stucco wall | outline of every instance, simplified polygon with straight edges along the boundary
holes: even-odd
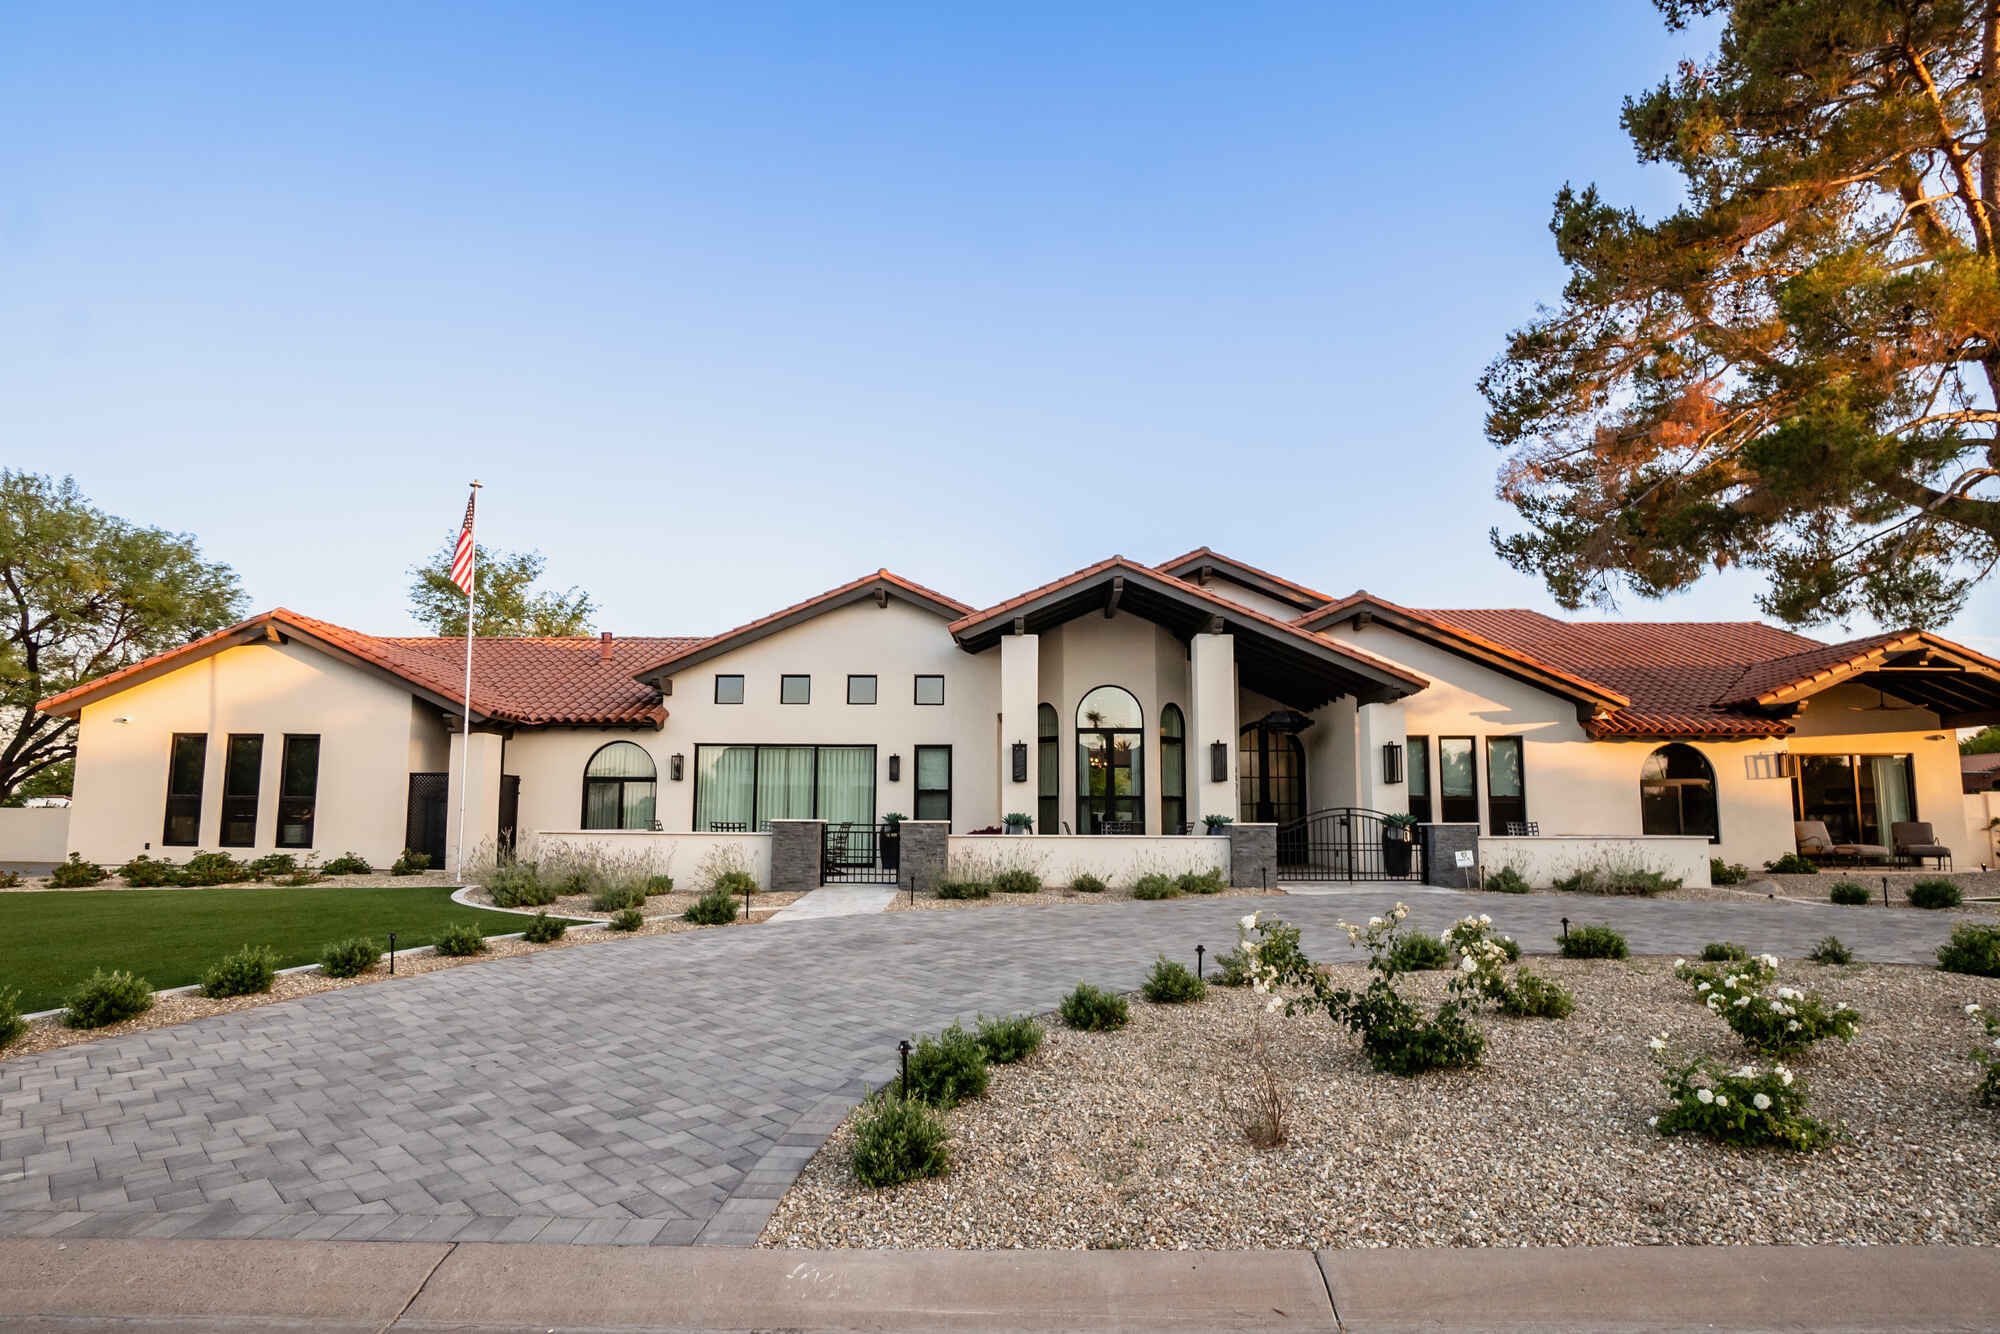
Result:
[[[63,861],[67,854],[67,837],[71,810],[66,807],[25,807],[21,808],[0,808],[0,866],[15,864],[39,865]]]
[[[1991,827],[1991,821],[2000,820],[2000,792],[1963,793],[1963,811],[1975,855],[1965,859],[1955,858],[1961,869],[1970,869],[1975,866],[1992,867],[2000,864],[2000,827]]]
[[[199,848],[217,849],[227,734],[256,733],[264,736],[255,846],[229,850],[240,857],[274,851],[282,740],[285,732],[319,734],[321,741],[313,850],[325,859],[351,850],[383,865],[400,854],[404,840],[412,717],[409,691],[297,644],[256,644],[233,647],[89,705],[82,710],[68,847],[88,859],[111,865],[146,850],[160,856],[171,736],[178,731],[208,734]],[[196,849],[176,846],[163,852],[179,861]]]
[[[1058,717],[1059,821],[1077,832],[1077,709],[1084,695],[1099,685],[1119,685],[1137,699],[1143,726],[1144,821],[1148,833],[1160,833],[1161,759],[1159,736],[1161,711],[1168,702],[1180,707],[1189,730],[1185,746],[1189,793],[1193,792],[1198,756],[1205,763],[1205,745],[1192,734],[1196,723],[1189,694],[1188,648],[1169,632],[1141,618],[1120,612],[1109,619],[1091,613],[1040,634],[1040,702],[1053,705]]]
[[[1140,875],[1157,872],[1174,875],[1229,868],[1229,839],[1217,836],[1108,835],[1091,837],[985,835],[952,837],[949,841],[949,871],[953,878],[982,876],[994,870],[1017,866],[1035,870],[1047,885],[1065,885],[1084,872],[1097,875],[1113,886],[1130,886]]]
[[[600,856],[617,863],[641,863],[650,874],[674,875],[678,888],[699,889],[708,887],[701,881],[704,868],[713,866],[719,853],[739,857],[761,888],[770,886],[772,836],[768,834],[722,834],[658,833],[639,831],[585,831],[573,830],[536,831],[522,836],[517,850],[525,861],[561,857],[565,852]]]
[[[1711,846],[1706,838],[1675,836],[1638,836],[1632,837],[1480,838],[1479,863],[1486,876],[1511,867],[1536,887],[1548,887],[1554,880],[1588,868],[1631,867],[1658,872],[1679,879],[1685,887],[1710,887]]]

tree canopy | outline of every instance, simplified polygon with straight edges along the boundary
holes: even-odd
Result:
[[[1962,754],[1984,754],[2000,752],[2000,727],[1988,726],[1971,736],[1959,739],[1959,749]]]
[[[1712,15],[1722,20],[1718,50],[1624,104],[1622,123],[1642,160],[1678,170],[1685,203],[1659,222],[1604,200],[1595,187],[1561,189],[1550,228],[1569,275],[1558,308],[1540,310],[1482,375],[1489,438],[1507,453],[1497,488],[1526,521],[1526,531],[1492,537],[1499,554],[1542,579],[1565,606],[1609,605],[1621,588],[1654,597],[1690,585],[1709,570],[1745,565],[1766,575],[1763,609],[1794,625],[1844,619],[1860,611],[1887,625],[1934,625],[1951,617],[2000,555],[2000,33],[2000,0],[1654,0],[1671,27]]]
[[[495,551],[476,543],[475,589],[477,596],[477,634],[501,636],[572,636],[588,634],[597,608],[586,591],[574,586],[560,592],[532,588],[545,569],[545,558],[538,552]],[[449,578],[456,534],[425,563],[411,567],[410,605],[413,616],[441,636],[463,636],[466,632],[466,597]]]
[[[0,469],[0,665],[0,803],[17,795],[52,795],[75,753],[75,722],[34,712],[34,702],[225,627],[240,619],[244,593],[229,566],[205,561],[193,536],[132,524],[92,507],[69,477],[57,482],[43,475]]]

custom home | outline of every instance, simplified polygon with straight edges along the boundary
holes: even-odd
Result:
[[[281,608],[41,703],[81,722],[69,848],[99,862],[212,848],[360,853],[379,863],[408,847],[451,857],[460,785],[468,792],[467,848],[514,847],[537,839],[738,840],[767,871],[774,823],[823,821],[829,873],[882,871],[881,831],[897,817],[945,823],[958,839],[1025,822],[1042,845],[1082,856],[1100,835],[1170,852],[1223,816],[1241,826],[1276,826],[1277,873],[1300,878],[1425,874],[1422,838],[1414,866],[1392,855],[1403,819],[1477,838],[1485,861],[1546,873],[1603,845],[1705,884],[1709,855],[1754,865],[1793,851],[1910,862],[1920,844],[1975,865],[1987,846],[1967,828],[1953,728],[2000,720],[2000,662],[1916,631],[1829,645],[1760,623],[1575,622],[1520,610],[1416,610],[1362,592],[1337,598],[1203,548],[1153,566],[1115,556],[982,610],[883,570],[716,636],[478,640],[467,744],[462,735],[463,640],[368,635]]]

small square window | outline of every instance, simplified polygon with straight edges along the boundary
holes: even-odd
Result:
[[[800,705],[809,703],[810,693],[810,675],[790,675],[781,675],[781,704]]]
[[[714,679],[714,702],[718,704],[742,704],[744,700],[744,678],[741,674],[731,675],[717,674]]]
[[[874,705],[877,701],[877,677],[873,675],[849,675],[847,679],[847,702],[851,705]]]
[[[942,705],[944,701],[944,677],[940,675],[916,675],[915,680],[915,704],[920,705]]]

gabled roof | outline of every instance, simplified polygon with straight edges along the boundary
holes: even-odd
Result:
[[[1329,602],[1328,595],[1270,572],[1223,555],[1205,545],[1154,567],[1161,572],[1200,585],[1205,585],[1204,573],[1211,572],[1301,610],[1309,610]]]
[[[1837,684],[1851,681],[1884,691],[1947,716],[2000,708],[2000,662],[1963,646],[1919,630],[1876,635],[1839,645],[1821,646],[1750,667],[1726,694],[1728,702],[1777,708]]]
[[[879,605],[894,597],[948,619],[969,612],[969,606],[891,572],[884,568],[758,619],[706,639],[687,642],[647,664],[636,673],[641,678],[656,683],[664,677],[839,608],[873,598]]]

